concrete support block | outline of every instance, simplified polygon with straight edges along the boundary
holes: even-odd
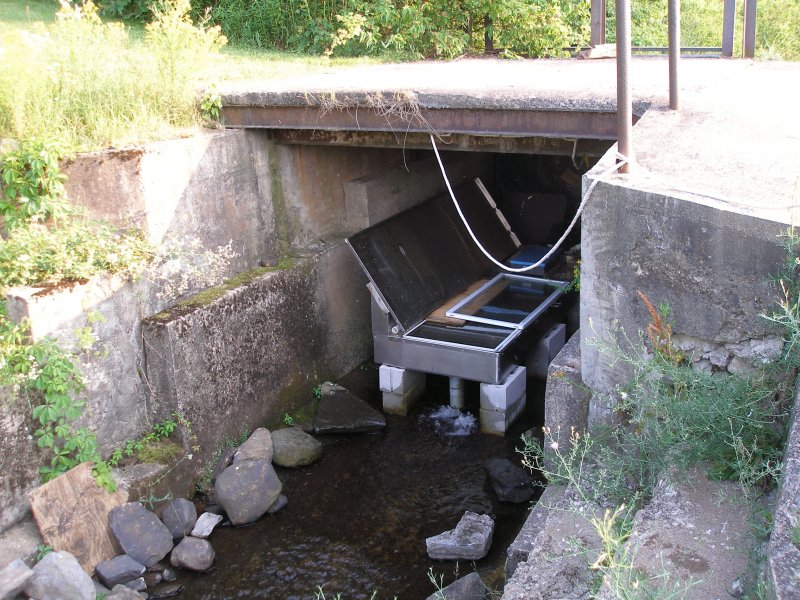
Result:
[[[409,409],[424,392],[427,377],[423,373],[389,365],[381,365],[379,369],[379,385],[383,395],[383,410],[387,413],[405,416]]]
[[[500,385],[481,383],[480,388],[480,423],[481,431],[492,434],[503,435],[524,410],[526,403],[526,369],[522,366],[517,366]]]
[[[558,323],[551,328],[541,339],[537,344],[533,352],[529,358],[526,366],[530,375],[539,379],[545,379],[548,375],[548,368],[551,362],[563,347],[566,340],[566,324]]]

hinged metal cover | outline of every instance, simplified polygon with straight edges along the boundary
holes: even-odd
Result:
[[[476,247],[459,217],[449,197],[443,195],[429,200],[351,236],[347,241],[370,280],[397,322],[405,332],[417,325],[433,310],[483,276],[494,271],[490,262]],[[474,183],[474,181],[454,190],[467,220],[484,247],[498,260],[504,260],[517,249],[510,235]]]

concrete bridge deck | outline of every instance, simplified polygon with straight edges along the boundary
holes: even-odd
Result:
[[[616,68],[614,59],[509,61],[488,59],[466,59],[457,61],[411,63],[338,70],[326,74],[266,82],[246,81],[227,85],[223,91],[225,125],[232,127],[264,127],[276,130],[283,141],[376,144],[366,132],[390,132],[382,139],[424,148],[429,128],[441,133],[540,139],[542,144],[528,147],[529,151],[553,149],[597,155],[593,140],[615,140]],[[634,58],[631,71],[635,119],[633,147],[640,170],[625,177],[626,184],[748,212],[789,224],[800,198],[800,124],[790,110],[800,93],[800,63],[691,58],[681,61],[682,111],[668,110],[668,66],[666,58]]]

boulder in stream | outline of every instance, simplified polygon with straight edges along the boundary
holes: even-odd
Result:
[[[165,507],[161,514],[161,519],[171,533],[174,540],[180,539],[190,534],[197,520],[197,512],[193,503],[185,498],[176,498]]]
[[[346,389],[330,382],[324,382],[321,387],[321,395],[318,409],[314,424],[314,432],[319,433],[353,433],[382,431],[386,424],[383,414],[375,410],[364,401],[354,395]]]
[[[233,462],[235,464],[241,461],[250,460],[263,460],[272,461],[273,457],[273,444],[272,435],[270,431],[264,428],[258,428],[253,432],[245,443],[241,445],[234,455]]]
[[[108,517],[109,525],[114,536],[124,551],[132,558],[146,567],[154,565],[166,556],[173,547],[173,536],[167,528],[157,516],[146,509],[138,502],[131,502],[110,510]]]
[[[242,525],[252,523],[265,514],[277,499],[281,492],[282,485],[275,472],[270,461],[262,460],[247,460],[235,463],[226,469],[217,479],[215,486],[215,496],[217,500],[223,507],[233,525]]]
[[[123,584],[118,584],[111,589],[111,593],[105,596],[105,600],[142,600],[142,595],[130,587]]]
[[[95,573],[99,581],[104,585],[110,589],[118,584],[127,582],[140,577],[145,573],[145,566],[132,558],[126,554],[124,554],[97,564],[95,568]]]
[[[535,480],[532,475],[506,458],[496,458],[487,460],[484,464],[492,488],[500,501],[518,503],[530,500],[535,492]]]
[[[186,537],[173,549],[170,560],[172,566],[189,569],[195,571],[206,571],[212,567],[215,559],[215,553],[210,543],[206,540],[190,537]]]
[[[292,468],[306,466],[318,460],[322,454],[322,446],[321,442],[301,429],[293,427],[272,431],[272,439],[274,452],[272,460],[275,465]]]
[[[26,595],[34,600],[61,600],[67,598],[71,600],[95,600],[95,588],[91,579],[85,572],[75,557],[69,552],[49,552],[33,569],[33,575],[26,584],[24,590]]]
[[[15,598],[24,588],[29,579],[33,576],[33,572],[21,559],[16,559],[2,569],[0,569],[0,599],[6,599]]]
[[[277,513],[284,509],[288,506],[288,498],[284,494],[280,494],[279,496],[270,508],[268,509],[267,514],[272,515]]]
[[[212,513],[208,512],[204,512],[198,519],[194,527],[191,532],[191,536],[197,538],[204,539],[208,538],[214,529],[223,519],[222,515]]]
[[[480,576],[476,571],[458,579],[440,590],[429,596],[426,600],[483,600],[486,596],[488,591]]]
[[[486,556],[491,545],[494,529],[494,522],[489,515],[480,515],[467,510],[454,529],[426,539],[427,552],[431,558],[439,560],[478,560]]]

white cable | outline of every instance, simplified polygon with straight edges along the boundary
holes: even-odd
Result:
[[[445,170],[432,134],[430,136],[433,149],[450,196],[461,219],[473,241],[485,256],[494,264],[505,271],[513,273],[520,273],[532,270],[540,266],[556,252],[571,232],[580,216],[591,193],[600,180],[618,169],[624,164],[628,162],[627,158],[617,153],[619,161],[614,166],[604,171],[596,178],[592,182],[583,196],[575,215],[563,235],[543,257],[535,263],[527,266],[518,268],[510,267],[496,260],[484,247],[477,238],[467,221],[455,196]]]

